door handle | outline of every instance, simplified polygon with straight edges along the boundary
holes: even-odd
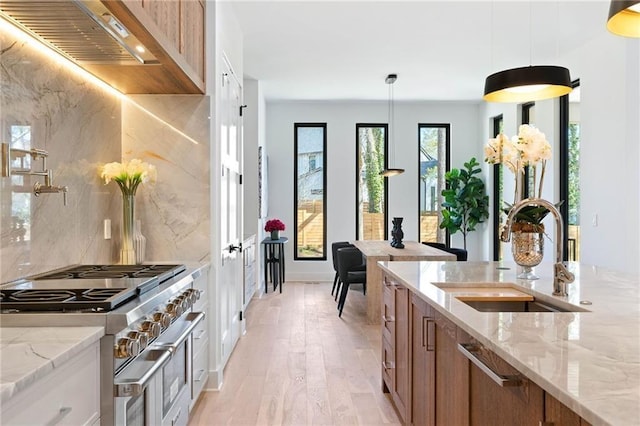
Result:
[[[242,251],[242,245],[236,246],[232,244],[231,244],[228,249],[230,253],[231,253],[237,250]]]

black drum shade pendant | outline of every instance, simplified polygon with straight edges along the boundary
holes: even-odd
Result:
[[[389,90],[388,113],[389,123],[390,129],[389,134],[391,143],[395,143],[395,132],[394,113],[394,105],[393,100],[394,96],[393,85],[397,79],[397,74],[389,74],[385,79],[385,83],[389,85]],[[395,176],[401,174],[405,172],[405,170],[401,168],[386,167],[386,168],[379,172],[379,176],[388,177]],[[393,163],[395,160],[395,149],[392,149],[392,156]]]
[[[612,0],[610,4],[609,17],[608,15],[607,29],[614,34],[622,36],[640,38],[640,1],[634,1]]]
[[[571,93],[572,88],[569,69],[558,66],[546,66],[538,65],[509,69],[492,74],[486,78],[483,99],[490,102],[505,102],[518,103],[553,98]]]

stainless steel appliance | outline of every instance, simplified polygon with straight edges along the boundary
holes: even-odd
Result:
[[[101,385],[101,425],[186,425],[190,398],[191,382],[192,331],[204,317],[204,313],[192,312],[191,307],[199,297],[199,291],[193,288],[193,282],[200,274],[200,269],[177,265],[76,265],[0,285],[0,320],[4,326],[84,326],[97,325],[105,327],[105,335],[100,341]]]

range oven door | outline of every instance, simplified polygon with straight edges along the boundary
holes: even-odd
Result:
[[[171,359],[171,351],[160,348],[158,349],[148,349],[114,378],[114,416],[115,424],[121,426],[147,426],[160,424],[161,419],[158,413],[162,410],[159,406],[161,399],[161,377],[162,370]]]
[[[191,396],[192,370],[192,332],[204,318],[205,314],[192,312],[182,316],[152,345],[168,350],[171,354],[171,359],[162,367],[161,382],[161,403],[162,425],[182,426],[187,424],[189,407]]]

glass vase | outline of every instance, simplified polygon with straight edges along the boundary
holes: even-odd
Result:
[[[136,255],[134,247],[134,236],[133,232],[134,228],[134,215],[135,199],[133,194],[127,194],[123,193],[123,211],[122,234],[122,238],[120,254],[120,263],[125,265],[136,264]]]
[[[522,273],[517,276],[517,278],[529,280],[535,280],[540,278],[533,273],[533,268],[542,262],[544,254],[544,233],[540,232],[523,232],[517,231],[512,233],[512,252],[514,260],[519,266],[523,267]]]

